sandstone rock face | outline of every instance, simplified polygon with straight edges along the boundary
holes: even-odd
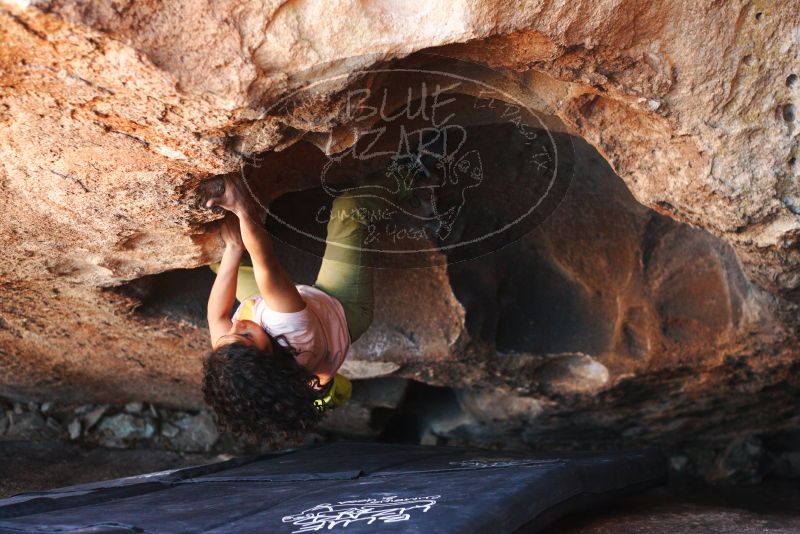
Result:
[[[483,78],[561,126],[553,131],[575,146],[574,178],[560,205],[544,223],[509,246],[475,260],[426,268],[379,271],[377,322],[355,347],[346,368],[359,379],[392,375],[457,389],[498,388],[499,396],[459,392],[460,413],[429,422],[428,431],[466,440],[495,429],[526,445],[580,441],[675,442],[699,436],[722,440],[796,427],[798,303],[800,297],[800,192],[797,121],[800,4],[789,2],[545,2],[521,8],[515,1],[429,2],[415,10],[398,1],[168,3],[45,0],[0,5],[0,240],[0,392],[12,396],[86,402],[144,401],[198,407],[200,358],[208,343],[203,308],[211,278],[204,267],[222,253],[214,224],[219,215],[198,207],[205,179],[243,168],[263,203],[320,184],[312,171],[355,143],[342,91],[366,84],[377,91],[396,82],[376,70],[442,67],[467,60],[492,68]],[[312,282],[317,258],[285,246],[280,251],[298,281]],[[322,78],[330,80],[297,105],[273,108],[286,94]],[[496,403],[513,406],[514,420],[493,428]],[[476,116],[473,126],[483,127],[501,148],[502,131]]]

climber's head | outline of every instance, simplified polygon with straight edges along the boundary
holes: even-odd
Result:
[[[204,358],[202,388],[205,402],[215,411],[221,427],[237,435],[243,434],[267,438],[277,432],[285,432],[291,435],[297,435],[313,427],[322,415],[313,402],[317,397],[314,389],[319,383],[318,377],[311,375],[296,361],[294,352],[282,338],[270,338],[271,352],[265,352],[252,345],[235,342],[224,344],[216,348]]]
[[[270,338],[259,324],[249,320],[242,320],[234,319],[228,332],[221,336],[213,342],[213,348],[217,349],[225,345],[236,343],[247,346],[251,346],[261,351],[271,351],[273,348]]]

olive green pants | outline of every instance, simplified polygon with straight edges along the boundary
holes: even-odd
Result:
[[[367,259],[361,249],[367,232],[367,221],[363,215],[370,203],[361,199],[342,196],[334,199],[327,226],[326,247],[321,266],[314,286],[339,300],[344,309],[351,341],[355,342],[367,329],[372,322],[374,305],[373,280],[373,269],[365,265]],[[236,298],[241,302],[259,293],[252,266],[240,265],[237,278]],[[212,271],[217,272],[219,264],[213,264]]]
[[[374,304],[373,281],[373,269],[367,265],[367,259],[363,249],[364,238],[367,234],[368,222],[360,212],[371,204],[361,199],[342,196],[334,199],[327,228],[326,247],[321,266],[314,286],[339,300],[343,307],[347,321],[351,342],[355,342],[369,327],[373,319]]]

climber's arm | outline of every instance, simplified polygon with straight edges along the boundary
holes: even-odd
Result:
[[[261,295],[266,305],[271,309],[278,312],[293,312],[300,311],[305,308],[305,304],[295,285],[283,268],[275,255],[271,237],[259,219],[254,215],[252,210],[239,210],[239,214],[242,240],[252,260],[255,279]]]
[[[254,274],[259,291],[266,305],[271,309],[278,312],[295,312],[305,309],[305,303],[291,280],[280,264],[273,250],[272,241],[259,216],[259,208],[237,178],[233,174],[225,175],[225,189],[223,194],[206,202],[206,207],[219,206],[235,214],[238,218],[243,243],[253,263]]]
[[[207,308],[207,317],[212,345],[231,328],[230,311],[234,302],[237,285],[238,270],[244,248],[240,236],[236,217],[230,212],[221,226],[221,234],[226,246],[215,280],[210,293]]]

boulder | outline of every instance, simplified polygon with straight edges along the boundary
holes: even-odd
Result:
[[[219,436],[213,417],[207,412],[201,412],[195,415],[185,414],[176,418],[171,422],[162,423],[162,435],[169,439],[170,446],[180,451],[191,452],[209,451],[215,444]]]
[[[102,445],[111,448],[126,448],[137,441],[137,439],[144,439],[151,438],[155,433],[156,428],[154,422],[148,418],[137,417],[131,414],[125,413],[120,413],[101,420],[96,430],[97,435]]]
[[[405,87],[441,69],[467,73],[495,91],[482,110],[459,107],[487,166],[515,147],[504,113],[526,107],[567,153],[570,177],[553,208],[525,233],[464,262],[442,249],[431,254],[425,267],[380,270],[376,277],[376,316],[372,328],[356,343],[342,372],[357,379],[391,376],[455,390],[478,388],[514,392],[495,407],[469,400],[473,415],[454,414],[428,426],[429,441],[477,421],[513,412],[526,426],[519,439],[541,445],[608,442],[673,444],[693,440],[733,440],[743,434],[787,430],[796,404],[800,289],[800,194],[796,110],[800,97],[797,67],[800,4],[664,1],[525,4],[493,0],[433,2],[412,11],[395,2],[284,3],[218,2],[204,10],[185,0],[162,6],[135,0],[122,9],[103,1],[33,0],[0,6],[0,64],[4,90],[0,96],[0,292],[0,393],[14,399],[82,403],[159,403],[192,411],[201,407],[201,355],[210,348],[202,310],[213,278],[206,266],[221,257],[222,245],[216,230],[221,213],[201,208],[205,183],[231,171],[243,172],[261,204],[293,198],[298,211],[313,208],[310,198],[321,191],[320,172],[335,154],[357,154],[362,124],[350,112],[348,96],[365,89],[393,94],[388,106],[402,110]],[[471,225],[511,212],[536,186],[518,181],[521,156],[484,175],[489,191],[457,189],[468,207],[448,231],[469,233]],[[84,433],[97,423],[112,444],[156,431],[149,418],[134,410],[114,415],[80,415]],[[188,415],[175,438],[202,449],[217,438],[205,418]],[[288,243],[280,254],[294,256],[296,279],[312,281],[319,256]],[[36,410],[10,414],[10,429],[48,426]],[[370,163],[341,166],[335,180],[367,177]],[[480,99],[465,86],[459,94]]]

